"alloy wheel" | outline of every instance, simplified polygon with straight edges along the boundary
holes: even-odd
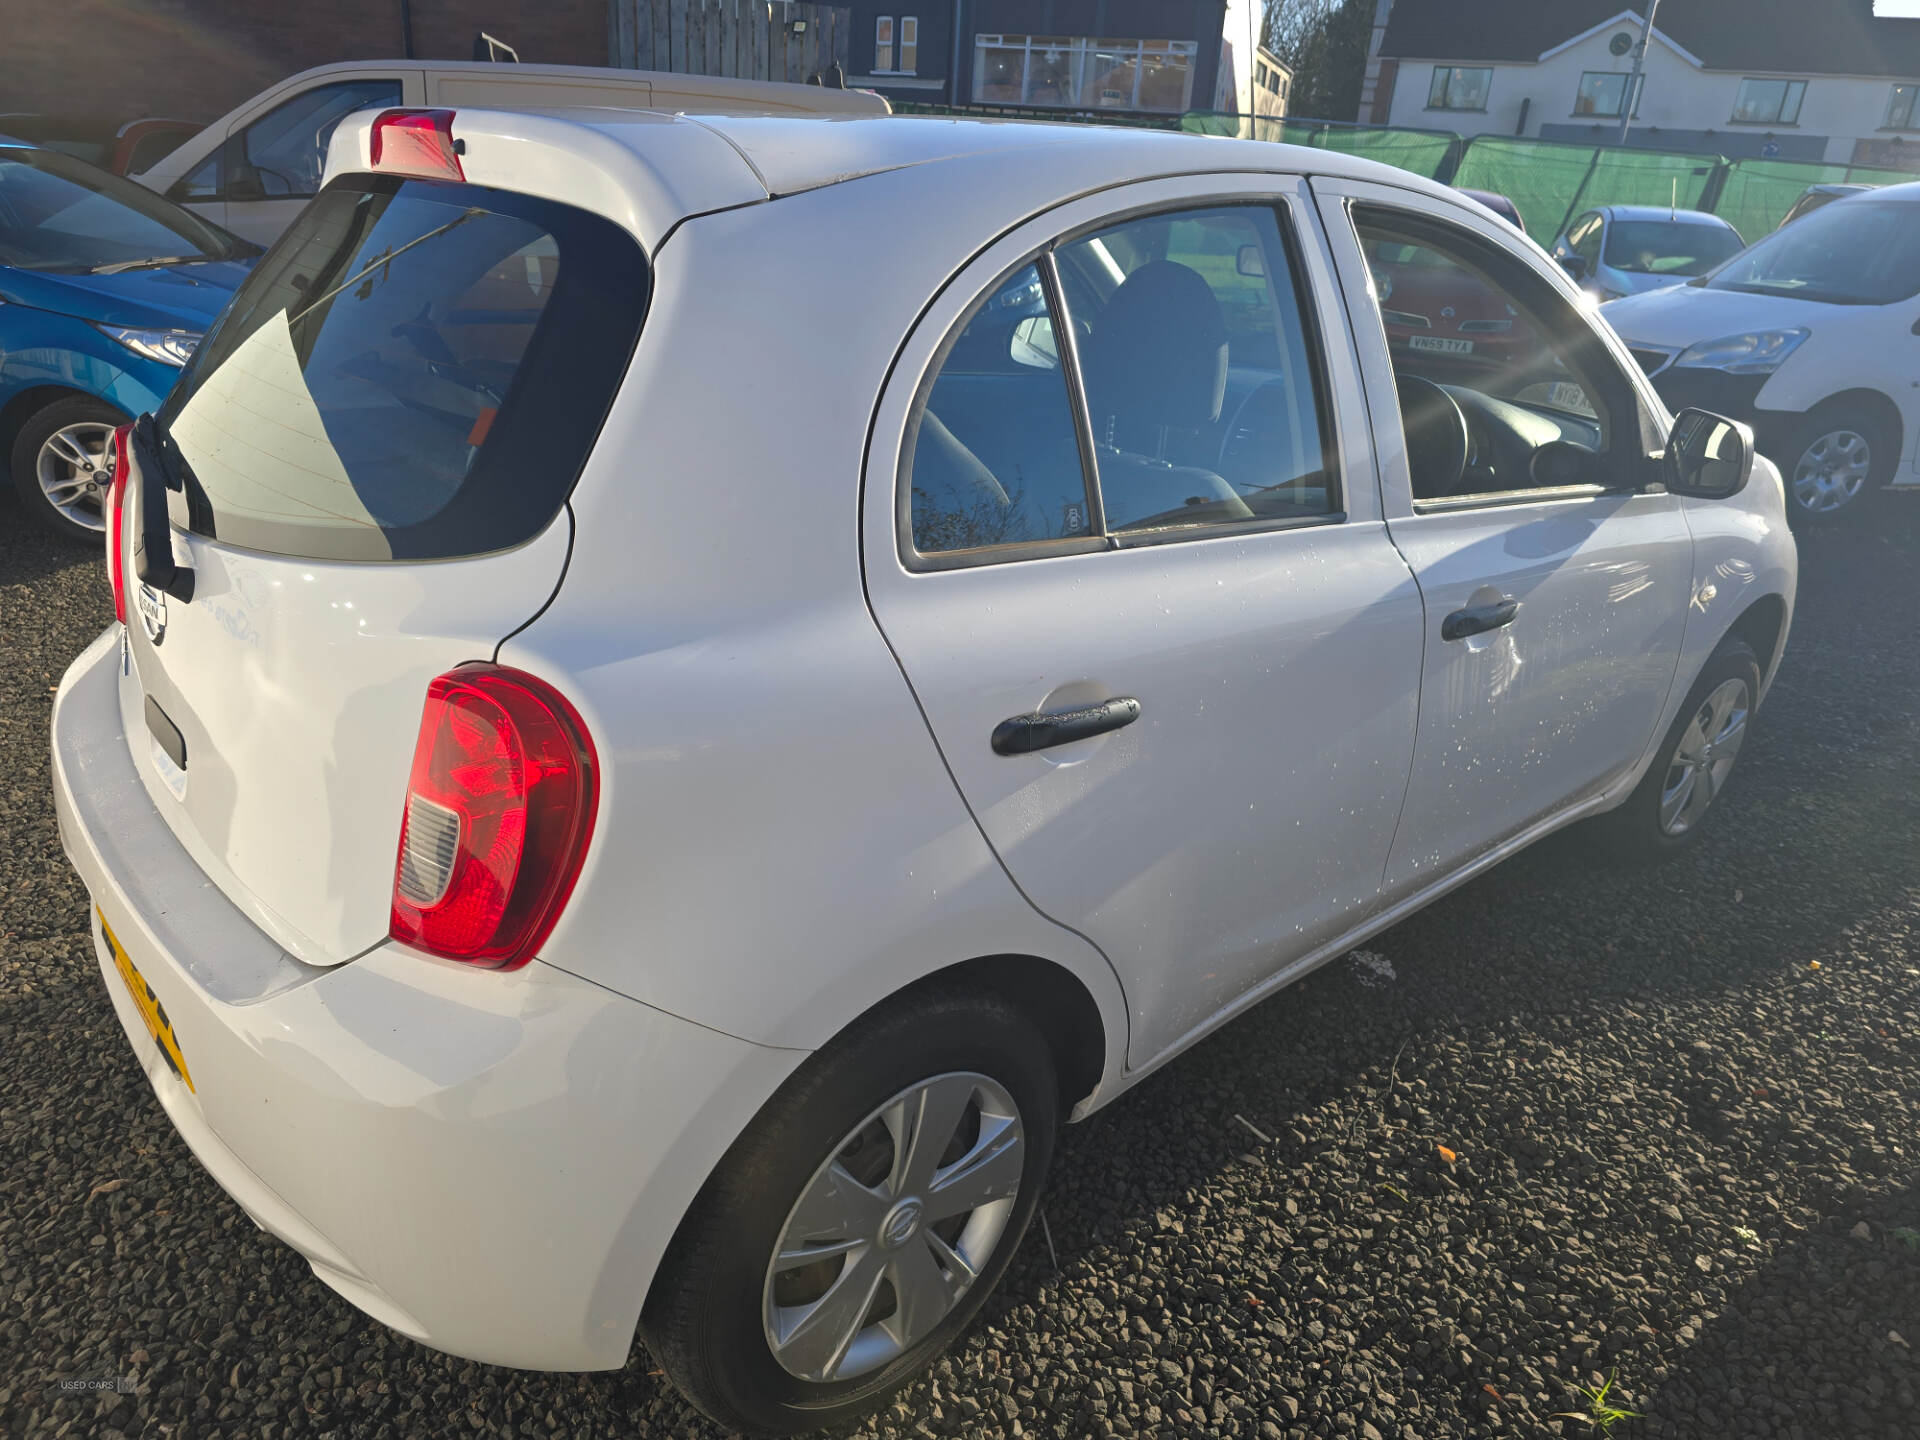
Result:
[[[42,443],[36,461],[36,478],[47,502],[66,519],[91,531],[103,532],[106,525],[104,511],[106,493],[112,479],[111,442],[114,426],[99,421],[80,421],[55,431]]]
[[[1866,437],[1853,429],[1840,428],[1821,435],[1807,446],[1795,467],[1790,486],[1795,504],[1810,514],[1832,514],[1857,499],[1869,479],[1872,466],[1872,448]]]
[[[1705,698],[1683,733],[1671,761],[1661,796],[1659,814],[1662,831],[1671,837],[1685,834],[1697,824],[1725,784],[1744,739],[1752,700],[1747,680],[1733,677],[1721,683]]]
[[[774,1358],[790,1375],[814,1382],[844,1381],[880,1368],[928,1336],[953,1310],[987,1265],[1008,1228],[1025,1162],[1025,1134],[1018,1108],[1004,1087],[980,1073],[955,1072],[924,1079],[894,1095],[846,1136],[808,1182],[786,1219],[765,1277],[763,1308],[765,1336]]]

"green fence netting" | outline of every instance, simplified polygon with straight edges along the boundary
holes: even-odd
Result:
[[[1725,217],[1749,242],[1774,229],[1809,185],[1838,182],[1878,185],[1914,180],[1915,174],[1885,168],[1769,160],[1730,161],[1718,155],[1598,146],[1500,136],[1461,137],[1453,132],[1292,118],[1246,117],[1228,112],[1193,110],[1178,116],[1104,110],[1074,111],[1037,107],[986,105],[952,106],[894,101],[897,113],[989,116],[1178,129],[1190,132],[1307,146],[1370,159],[1446,183],[1504,194],[1514,202],[1535,238],[1549,245],[1577,213],[1600,205],[1637,204],[1707,210]]]
[[[1181,129],[1194,133],[1248,138],[1330,150],[1375,160],[1431,178],[1446,179],[1465,141],[1453,132],[1406,128],[1374,127],[1336,122],[1243,116],[1217,111],[1187,111],[1181,118]]]
[[[1729,163],[1713,210],[1751,242],[1780,225],[1788,211],[1809,186],[1827,183],[1855,183],[1880,185],[1910,181],[1916,177],[1900,171],[1870,167],[1771,160],[1742,160]]]
[[[1459,186],[1498,192],[1510,198],[1522,214],[1530,233],[1543,244],[1550,243],[1578,211],[1603,204],[1638,204],[1697,208],[1722,162],[1717,156],[1629,149],[1616,149],[1513,138],[1481,136],[1469,141],[1451,182]]]

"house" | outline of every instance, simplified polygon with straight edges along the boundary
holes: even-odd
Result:
[[[853,39],[847,84],[875,89],[895,102],[1011,106],[1176,115],[1193,108],[1261,115],[1284,115],[1292,73],[1256,41],[1257,0],[859,0],[849,6]]]
[[[1639,81],[1632,77],[1646,0],[1553,0],[1379,0],[1360,118],[1364,122],[1589,143],[1617,141],[1625,108],[1632,107],[1629,145],[1761,158],[1920,167],[1920,19],[1876,17],[1873,0],[1660,0]]]

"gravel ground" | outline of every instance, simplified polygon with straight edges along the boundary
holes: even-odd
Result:
[[[1920,1436],[1920,955],[1920,823],[1913,778],[1920,769],[1919,498],[1900,498],[1877,524],[1803,545],[1803,605],[1785,669],[1706,845],[1654,873],[1597,873],[1566,840],[1523,856],[1264,1006],[1065,1137],[1042,1214],[999,1295],[959,1350],[861,1435],[1356,1437],[1588,1434],[1579,1387],[1617,1376],[1610,1399],[1636,1412],[1614,1436],[1893,1438]],[[620,1375],[545,1376],[489,1369],[434,1354],[361,1317],[227,1202],[175,1137],[131,1060],[89,955],[85,899],[57,847],[45,759],[51,687],[109,610],[96,560],[29,537],[0,509],[0,835],[0,1434],[358,1436],[482,1434],[711,1437],[639,1354]],[[62,1381],[131,1376],[131,1394],[61,1389]]]

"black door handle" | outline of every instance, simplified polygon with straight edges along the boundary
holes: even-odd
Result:
[[[1131,697],[1116,697],[1092,706],[1054,713],[1035,712],[1006,719],[996,726],[991,737],[992,750],[1003,756],[1025,754],[1087,738],[1125,727],[1138,719],[1142,712],[1141,702]]]
[[[1506,626],[1514,620],[1521,603],[1509,597],[1492,604],[1467,607],[1447,615],[1443,622],[1441,633],[1443,641],[1452,641]]]

